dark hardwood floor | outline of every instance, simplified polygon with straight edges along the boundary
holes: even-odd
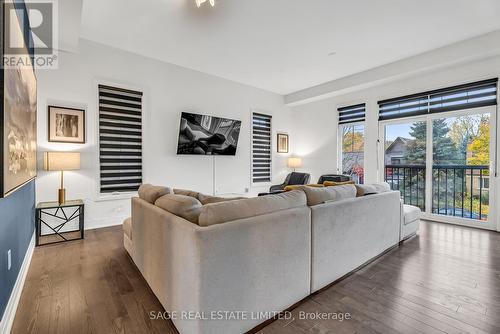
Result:
[[[481,333],[500,333],[500,233],[434,223],[424,222],[420,234],[342,281],[307,299],[292,311],[293,320],[277,320],[263,329],[259,333]],[[86,232],[86,240],[36,248],[16,316],[12,334],[41,333],[176,333],[170,321],[149,319],[149,311],[162,311],[161,305],[149,289],[123,248],[121,226]],[[350,320],[300,320],[300,312],[350,313]]]

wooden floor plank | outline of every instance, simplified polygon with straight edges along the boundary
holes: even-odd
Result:
[[[423,221],[419,235],[353,274],[306,300],[291,311],[292,318],[276,320],[260,330],[258,334],[295,334],[412,333],[456,334],[461,333],[500,333],[500,233]],[[123,234],[121,226],[87,231],[85,240],[36,248],[31,263],[12,330],[12,334],[45,333],[168,333],[177,333],[171,321],[149,319],[149,311],[164,311],[123,247]],[[352,319],[302,319],[301,315],[315,312],[349,314]]]

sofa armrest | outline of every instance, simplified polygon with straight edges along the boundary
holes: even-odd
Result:
[[[400,230],[401,208],[399,192],[392,191],[322,204],[311,207],[312,235],[312,259],[311,292],[316,291],[345,275],[399,242]]]

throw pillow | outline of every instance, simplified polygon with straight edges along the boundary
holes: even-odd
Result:
[[[284,192],[289,191],[301,189],[304,187],[312,187],[321,188],[325,186],[321,184],[308,184],[306,185],[289,185],[284,188]]]
[[[351,184],[355,184],[355,182],[351,180],[351,181],[336,182],[334,181],[324,181],[323,185],[326,187],[332,186],[347,185]]]

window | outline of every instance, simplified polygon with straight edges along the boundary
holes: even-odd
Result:
[[[342,174],[350,175],[356,183],[364,184],[364,131],[365,109],[365,104],[359,104],[338,109],[339,117],[339,132],[341,136],[340,157],[341,157],[340,161]]]
[[[99,143],[100,175],[100,193],[126,192],[137,191],[142,181],[142,93],[103,85],[99,85]]]
[[[480,180],[482,180],[482,188],[485,189],[489,189],[489,179],[488,177],[484,177]]]
[[[385,155],[384,168],[385,178],[393,190],[399,190],[404,203],[417,206],[437,220],[442,216],[448,216],[445,221],[457,221],[464,218],[470,219],[463,224],[493,224],[489,219],[490,204],[489,187],[490,166],[496,158],[494,147],[490,147],[491,143],[490,138],[495,136],[495,124],[492,116],[496,111],[498,79],[495,78],[391,99],[378,102],[379,106],[379,131],[385,139]],[[395,163],[395,159],[402,157],[400,163]]]
[[[402,162],[402,158],[400,157],[391,157],[391,164],[401,164]]]
[[[272,160],[271,143],[271,122],[272,116],[253,112],[252,117],[252,169],[251,167],[252,175],[252,183],[257,184],[255,183],[271,182],[271,164]]]

